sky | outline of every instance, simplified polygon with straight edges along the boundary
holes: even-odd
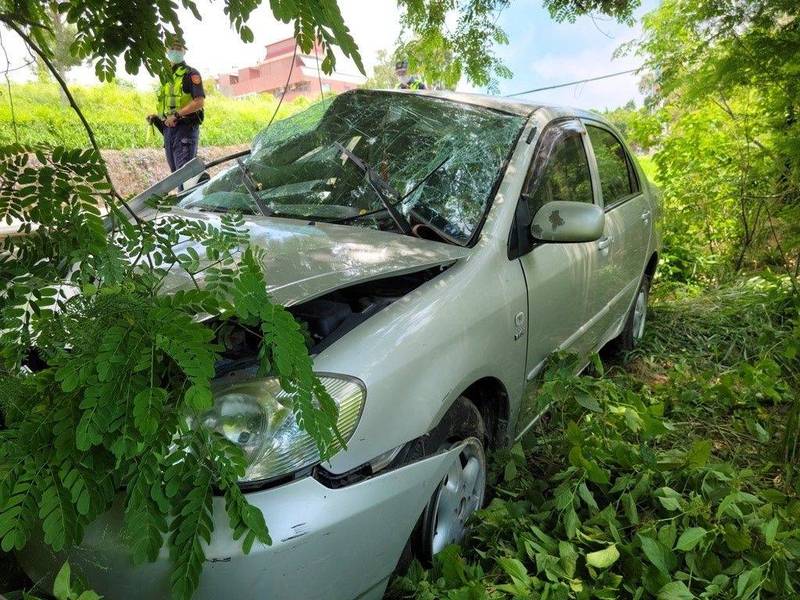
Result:
[[[513,78],[500,81],[500,95],[612,73],[638,67],[642,60],[634,55],[613,59],[614,50],[622,44],[638,37],[641,33],[638,23],[640,16],[657,7],[659,0],[642,0],[642,7],[636,12],[637,26],[629,27],[606,18],[580,18],[574,23],[555,23],[538,0],[514,0],[499,16],[499,23],[509,36],[510,44],[495,49],[513,73]],[[291,36],[294,27],[275,21],[265,1],[252,15],[250,25],[254,32],[256,42],[249,44],[242,42],[231,28],[222,10],[223,2],[197,1],[203,20],[198,22],[185,10],[181,15],[188,48],[187,61],[207,77],[256,63],[263,59],[264,45]],[[378,50],[392,50],[400,29],[396,0],[340,0],[343,16],[359,46],[368,74],[376,62]],[[530,99],[592,109],[615,108],[632,99],[641,104],[642,97],[638,89],[636,74],[629,74],[605,80],[524,96]],[[2,37],[12,69],[28,60],[24,47],[11,31],[3,30]],[[92,67],[81,67],[70,72],[70,82],[88,84],[95,82]],[[133,76],[120,70],[119,76],[143,88],[149,88],[155,82],[145,74]],[[340,72],[357,74],[356,66],[341,58],[336,67]],[[16,80],[29,76],[26,68],[11,73]],[[461,91],[483,91],[463,82],[458,86]],[[0,70],[5,66],[4,56],[0,53]]]

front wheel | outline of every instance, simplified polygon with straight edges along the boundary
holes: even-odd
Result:
[[[471,516],[482,507],[485,493],[486,481],[486,461],[482,443],[476,438],[472,437],[462,442],[464,446],[454,462],[432,498],[423,523],[423,553],[426,558],[431,557],[444,549],[447,545],[461,543],[468,531],[468,522]]]
[[[449,439],[443,450],[461,446],[461,450],[455,457],[447,473],[432,496],[421,518],[414,553],[419,558],[427,562],[448,545],[461,543],[469,531],[468,523],[471,516],[483,506],[486,491],[487,467],[485,448],[486,431],[480,411],[468,398],[460,397]]]

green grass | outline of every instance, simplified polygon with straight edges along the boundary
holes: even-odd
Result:
[[[146,124],[145,117],[155,111],[155,92],[141,92],[129,86],[112,83],[88,87],[76,86],[70,87],[76,100],[91,124],[101,148],[118,149],[150,147],[161,147],[161,135]],[[23,144],[45,143],[73,147],[84,147],[88,145],[87,137],[75,113],[61,97],[57,85],[49,83],[12,84],[11,95],[19,140]],[[238,99],[224,97],[209,86],[206,100],[205,121],[201,130],[201,144],[208,146],[246,144],[267,124],[279,102],[270,95],[256,95]],[[0,145],[15,142],[11,108],[7,91],[4,87],[0,96]],[[311,104],[306,98],[300,98],[282,104],[276,118],[280,119],[295,113]]]

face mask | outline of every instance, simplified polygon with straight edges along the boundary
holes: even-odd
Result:
[[[180,50],[169,49],[166,54],[169,61],[173,64],[177,64],[184,61],[185,52]]]

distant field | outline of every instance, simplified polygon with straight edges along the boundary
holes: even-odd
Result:
[[[155,92],[143,92],[126,85],[113,83],[88,87],[72,86],[71,90],[93,128],[101,148],[114,149],[161,147],[161,135],[146,124],[145,117],[155,111]],[[11,92],[20,143],[47,143],[74,147],[87,145],[86,135],[76,115],[60,96],[58,87],[53,83],[12,84]],[[226,146],[249,143],[254,135],[267,124],[278,103],[274,96],[260,95],[239,99],[227,98],[209,88],[206,103],[206,117],[201,132],[201,146]],[[12,124],[12,114],[7,91],[4,86],[0,94],[0,145],[15,142]],[[289,102],[283,102],[277,116],[278,120],[309,106],[312,102],[303,98]]]

